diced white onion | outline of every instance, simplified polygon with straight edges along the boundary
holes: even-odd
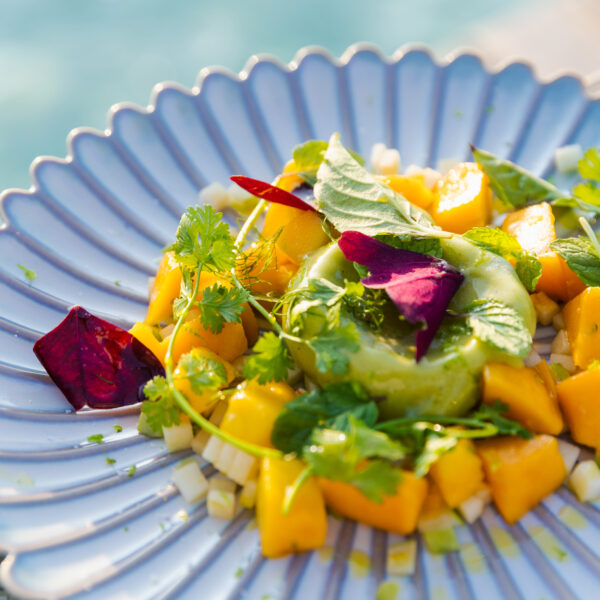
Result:
[[[532,349],[529,355],[523,361],[525,366],[529,367],[533,367],[538,364],[542,361],[542,359],[539,353]]]
[[[600,469],[593,459],[579,462],[573,471],[569,479],[569,486],[574,492],[579,500],[582,502],[594,501],[600,498]]]
[[[417,528],[419,532],[436,531],[450,529],[453,527],[461,524],[461,522],[457,515],[450,509],[444,510],[434,517],[427,517],[425,518],[421,517],[418,522]]]
[[[570,354],[571,350],[570,344],[567,333],[566,329],[561,329],[556,335],[551,344],[550,349],[552,353],[557,354]]]
[[[234,517],[236,503],[235,492],[235,484],[231,481],[223,477],[213,476],[209,482],[207,501],[207,510],[210,517],[221,519],[230,520]]]
[[[189,422],[181,422],[180,424],[162,428],[166,447],[169,452],[175,452],[192,447],[190,446],[194,435],[191,423]]]
[[[257,479],[249,479],[243,486],[239,496],[240,503],[244,508],[251,509],[254,507],[256,501],[257,485]]]
[[[225,474],[238,484],[243,485],[256,473],[258,462],[256,458],[241,450],[236,449],[236,452],[228,470]]]
[[[223,473],[227,474],[230,468],[236,453],[237,449],[232,445],[226,442],[223,442],[221,449],[216,458],[212,461],[215,468],[216,468]]]
[[[401,162],[400,154],[397,149],[388,148],[382,143],[373,145],[370,157],[370,162],[373,172],[383,175],[392,175],[400,172]]]
[[[486,488],[476,493],[458,506],[458,510],[459,512],[466,522],[470,524],[474,522],[480,517],[484,510],[486,505],[491,501],[491,495],[489,489]]]
[[[182,495],[186,503],[191,504],[202,500],[207,494],[209,485],[197,462],[193,460],[185,460],[176,467],[171,479]]]
[[[224,444],[220,439],[213,435],[211,435],[202,452],[202,457],[208,462],[214,464],[218,457]]]
[[[558,449],[562,457],[565,464],[567,476],[568,477],[575,465],[580,453],[580,448],[572,444],[560,439],[557,440],[558,445]]]
[[[442,173],[434,169],[428,167],[424,168],[419,167],[415,165],[409,165],[405,170],[404,174],[408,176],[421,175],[423,178],[424,183],[428,188],[432,189],[440,178]]]
[[[193,451],[197,454],[201,456],[211,436],[206,430],[200,429],[196,434],[193,439],[191,443],[191,447]]]
[[[203,188],[199,194],[199,204],[207,204],[213,207],[217,211],[221,211],[227,206],[229,197],[228,191],[219,182],[214,182]]]
[[[555,330],[559,331],[565,328],[565,324],[564,319],[562,312],[559,312],[553,317],[552,324]]]
[[[409,576],[414,574],[416,566],[417,546],[416,540],[412,539],[393,544],[389,546],[387,556],[387,574],[394,576]]]
[[[551,364],[561,364],[570,374],[574,373],[576,369],[572,356],[568,355],[560,354],[554,354],[554,353],[550,355],[549,362]]]
[[[560,147],[556,149],[554,157],[556,167],[559,172],[568,172],[577,169],[578,163],[584,156],[583,148],[578,144],[572,144]]]

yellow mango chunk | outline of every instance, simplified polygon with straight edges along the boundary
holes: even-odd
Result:
[[[301,213],[290,222],[284,226],[276,242],[279,248],[291,262],[300,265],[308,255],[329,242],[329,238],[323,229],[321,222],[321,218],[317,212],[307,210],[299,212]]]
[[[327,531],[327,517],[322,493],[314,477],[309,478],[300,489],[291,507],[289,514],[284,515],[282,509],[287,488],[292,485],[298,476],[305,469],[305,464],[298,460],[281,460],[263,457],[261,465],[257,491],[256,508],[257,521],[261,539],[263,555],[268,558],[277,558],[292,553],[319,548],[324,544]]]
[[[361,491],[349,484],[322,478],[319,481],[327,505],[337,513],[365,524],[399,534],[408,534],[414,531],[428,490],[428,481],[424,478],[417,478],[411,471],[402,471],[402,479],[396,490],[396,494],[392,496],[384,496],[381,503],[374,502],[363,495]]]
[[[145,323],[137,321],[129,331],[132,335],[148,348],[161,362],[164,367],[164,360],[166,348],[156,337],[153,332],[151,327]]]
[[[534,369],[523,367],[516,367],[501,363],[490,363],[484,366],[483,377],[483,403],[493,404],[496,399],[509,406],[507,417],[517,421],[532,431],[538,433],[546,433],[555,435],[561,432],[563,428],[563,420],[556,400],[552,399],[545,384]]]
[[[467,439],[461,439],[453,449],[443,454],[432,466],[430,470],[430,475],[437,485],[446,504],[451,508],[455,508],[484,487],[484,477],[481,460],[477,454],[473,443]]]
[[[559,402],[572,437],[578,443],[598,449],[600,448],[600,369],[594,368],[579,373],[565,379],[557,385]]]
[[[420,208],[427,209],[431,206],[434,200],[433,192],[425,185],[423,176],[419,175],[411,175],[411,176],[395,174],[393,175],[382,177],[383,182],[390,186],[393,190],[400,194],[410,202]]]
[[[190,380],[186,377],[187,373],[180,359],[173,373],[174,383],[175,387],[186,396],[187,400],[197,412],[203,412],[214,404],[216,400],[217,394],[216,390],[195,389]],[[221,363],[225,368],[227,385],[235,378],[236,374],[234,367],[228,362],[224,360],[211,351],[206,348],[193,348],[190,353],[198,360],[202,357]]]
[[[241,320],[245,335],[246,335],[248,346],[251,347],[256,343],[259,335],[259,327],[256,315],[248,303],[244,304],[244,310],[241,314]]]
[[[145,324],[152,325],[168,320],[172,317],[172,304],[175,298],[179,297],[182,277],[180,269],[173,252],[165,252],[158,269],[150,295],[149,306],[145,320]]]
[[[595,360],[600,360],[600,287],[591,287],[586,289],[564,306],[563,315],[574,362],[576,366],[585,369]]]
[[[557,392],[556,382],[553,375],[548,363],[546,361],[542,360],[533,367],[533,368],[544,384],[549,395],[552,401],[556,402],[558,397]]]
[[[480,227],[488,224],[491,217],[492,198],[487,177],[475,163],[461,163],[452,169],[438,180],[433,189],[433,204],[430,212],[436,224],[446,231],[462,234],[474,227]]]
[[[295,219],[299,218],[305,211],[297,208],[275,203],[271,203],[268,208],[265,216],[265,220],[262,232],[263,238],[270,238]]]
[[[557,439],[548,435],[538,435],[529,440],[511,436],[494,438],[476,442],[476,448],[483,462],[485,475],[490,487],[493,500],[497,508],[507,523],[513,524],[561,485],[566,476],[566,468],[558,447]]]
[[[503,230],[516,238],[523,249],[536,254],[542,265],[542,274],[536,286],[536,291],[545,293],[552,298],[564,301],[568,301],[582,291],[586,287],[558,254],[550,248],[550,244],[556,240],[555,219],[551,206],[544,202],[532,205],[511,213],[507,216],[502,226]]]
[[[272,382],[262,385],[253,380],[240,385],[234,394],[230,397],[228,407],[220,426],[222,430],[251,443],[263,446],[271,446],[271,434],[275,420],[285,404],[296,396],[296,392],[288,384],[281,382]]]
[[[428,490],[419,515],[419,519],[427,521],[433,521],[437,519],[448,512],[449,508],[437,484],[436,484],[434,480],[428,482]]]

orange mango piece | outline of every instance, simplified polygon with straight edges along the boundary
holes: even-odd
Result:
[[[432,466],[430,470],[430,475],[437,485],[446,504],[451,508],[455,508],[484,487],[484,477],[481,460],[476,452],[473,442],[467,439],[461,439],[453,449],[443,454]]]
[[[175,298],[179,297],[182,277],[180,269],[172,251],[164,253],[155,278],[150,295],[149,306],[145,320],[145,324],[152,325],[168,320],[172,317],[172,304]]]
[[[265,217],[265,221],[263,226],[262,235],[265,238],[270,238],[295,219],[299,218],[305,211],[297,208],[275,203],[271,203],[268,208]]]
[[[563,428],[563,420],[556,400],[552,399],[545,384],[534,369],[526,367],[516,367],[502,363],[490,363],[484,366],[483,375],[483,403],[493,404],[494,400],[499,400],[508,406],[508,417],[517,421],[532,431],[538,433],[546,433],[555,435],[561,432]]]
[[[301,552],[321,547],[325,541],[327,530],[327,517],[323,495],[314,477],[309,478],[301,487],[291,507],[289,514],[284,514],[282,509],[287,488],[292,485],[305,467],[304,462],[297,460],[281,460],[270,458],[262,458],[257,490],[256,511],[258,528],[260,532],[263,555],[268,558],[278,558],[294,552]]]
[[[412,472],[402,470],[402,479],[396,490],[396,494],[392,496],[384,496],[381,503],[374,502],[365,496],[355,487],[346,483],[320,478],[319,482],[325,498],[326,504],[339,514],[373,527],[400,534],[408,534],[414,531],[428,490],[428,481],[424,478],[417,478]]]
[[[552,373],[551,369],[546,361],[542,360],[533,367],[533,368],[544,384],[549,395],[551,400],[555,403],[558,399],[556,382]]]
[[[241,314],[241,320],[245,335],[246,335],[248,346],[251,347],[256,343],[259,333],[259,327],[256,315],[248,303],[244,304],[244,310]]]
[[[145,323],[137,321],[129,331],[132,335],[148,348],[161,362],[164,367],[164,358],[166,349],[156,337],[153,332],[151,327]]]
[[[566,476],[566,468],[558,447],[556,438],[548,435],[538,435],[529,440],[511,436],[492,438],[476,442],[477,450],[483,462],[484,471],[491,490],[493,500],[497,508],[507,523],[513,524],[561,485]]]
[[[600,287],[591,287],[586,289],[564,306],[563,315],[574,362],[576,366],[585,369],[595,360],[600,360]]]
[[[419,175],[414,175],[410,176],[397,174],[388,176],[382,177],[383,182],[389,186],[395,191],[400,194],[410,202],[415,205],[426,210],[431,206],[434,200],[433,192],[425,185],[423,177]]]
[[[560,404],[573,439],[578,443],[598,449],[600,448],[600,369],[594,368],[574,375],[565,379],[557,385],[558,396]]]
[[[461,163],[449,171],[436,182],[433,191],[433,203],[430,211],[436,224],[446,231],[461,234],[474,227],[479,227],[487,225],[491,219],[492,198],[487,177],[476,163]]]
[[[220,426],[222,430],[248,442],[263,446],[271,446],[271,434],[274,423],[286,403],[295,397],[296,393],[288,384],[281,382],[272,382],[262,385],[252,380],[240,385],[236,391],[229,399],[228,407]]]
[[[439,487],[433,478],[428,483],[428,488],[427,493],[419,514],[419,519],[424,521],[435,520],[449,510],[449,508],[443,496]]]
[[[323,229],[321,222],[321,218],[317,212],[307,210],[305,211],[300,211],[300,214],[287,224],[283,228],[277,240],[276,244],[289,260],[299,266],[307,256],[330,241],[329,238]]]
[[[547,203],[543,202],[538,204],[532,205],[509,214],[502,225],[502,229],[517,239],[523,249],[536,254],[542,265],[542,274],[536,287],[536,291],[545,293],[552,298],[564,301],[569,300],[585,289],[585,285],[558,254],[550,248],[550,244],[556,240],[555,221],[551,206]]]
[[[197,412],[203,412],[214,404],[216,400],[217,394],[216,390],[195,389],[190,380],[186,377],[187,373],[180,359],[173,373],[174,384],[177,389],[184,394],[188,401]],[[211,351],[205,348],[194,348],[190,352],[196,358],[204,357],[211,360],[219,362],[224,366],[226,374],[226,384],[230,383],[236,377],[236,372],[233,366],[229,363],[221,358]]]

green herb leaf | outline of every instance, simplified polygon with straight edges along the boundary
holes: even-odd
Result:
[[[116,433],[119,433],[123,431],[123,427],[121,425],[117,424],[116,424],[112,426],[114,427],[113,428]]]
[[[172,395],[171,390],[165,378],[161,376],[156,376],[147,382],[144,388],[144,393],[147,399],[142,403],[141,412],[145,415],[149,428],[156,433],[162,433],[162,427],[168,427],[179,424],[180,420],[180,411]]]
[[[310,346],[316,354],[316,366],[319,371],[323,373],[343,374],[347,371],[349,362],[348,355],[360,350],[359,338],[359,334],[354,323],[347,323],[346,325],[326,330],[314,338],[310,339]]]
[[[586,285],[593,286],[600,286],[600,258],[596,253],[592,242],[584,237],[566,238],[557,240],[551,243],[550,247],[557,252],[566,261],[568,266]]]
[[[350,382],[342,382],[329,384],[321,388],[300,395],[288,402],[274,423],[271,439],[274,446],[285,453],[292,452],[300,453],[302,449],[308,442],[312,433],[315,428],[333,428],[347,432],[347,424],[340,419],[343,416],[353,415],[371,427],[376,421],[379,414],[375,403],[371,401],[363,388],[358,383]]]
[[[235,264],[235,248],[228,224],[222,221],[222,214],[215,211],[209,204],[201,206],[191,207],[182,215],[176,234],[176,241],[165,250],[172,250],[179,263],[194,268],[200,266],[208,271],[223,272],[232,269]]]
[[[518,276],[521,281],[529,291],[534,291],[542,272],[542,266],[540,262],[533,254],[522,249],[519,243],[514,237],[500,229],[487,227],[478,227],[470,230],[463,235],[463,237],[483,248],[508,260],[515,259],[515,268]]]
[[[250,355],[244,366],[243,374],[246,379],[250,379],[257,378],[260,384],[264,384],[271,381],[282,381],[286,379],[289,370],[294,368],[294,363],[290,356],[284,341],[272,332],[267,332],[258,340],[253,349],[253,354]]]
[[[421,450],[416,456],[414,460],[414,471],[416,476],[423,477],[427,474],[430,468],[441,456],[455,447],[458,441],[456,437],[450,436],[444,436],[440,437],[433,432],[429,435],[425,436],[425,442]]]
[[[530,439],[534,436],[529,430],[516,421],[511,420],[502,415],[508,412],[508,405],[497,400],[492,405],[486,404],[481,404],[478,410],[471,414],[469,418],[481,420],[483,423],[488,422],[496,426],[498,430],[497,435],[509,435],[518,436],[526,439]]]
[[[323,160],[328,147],[328,142],[321,140],[309,140],[303,144],[295,147],[293,151],[293,159],[299,175],[304,181],[310,185],[314,185],[316,181],[317,172]],[[364,160],[359,154],[349,151],[351,155],[359,164],[364,165]]]
[[[87,441],[100,444],[103,443],[104,438],[104,434],[96,434],[88,436]]]
[[[532,338],[520,314],[513,308],[501,302],[494,300],[477,300],[465,308],[467,321],[473,332],[477,338],[506,353],[523,358],[527,356],[531,348]]]
[[[314,192],[319,209],[340,233],[351,229],[372,236],[383,233],[408,234],[437,237],[443,232],[434,225],[428,213],[413,205],[386,185],[380,182],[355,160],[342,145],[338,134],[334,134],[331,138],[323,161],[318,172]]]
[[[193,350],[181,356],[178,363],[178,367],[184,371],[185,375],[180,377],[188,380],[194,393],[199,394],[208,390],[218,390],[227,384],[227,374],[224,364],[220,361],[196,352]]]
[[[550,183],[532,174],[526,170],[510,161],[500,158],[488,152],[476,148],[472,148],[474,158],[489,179],[491,188],[498,199],[510,207],[515,208],[525,204],[543,201],[554,201],[571,197],[566,194]]]
[[[384,235],[375,236],[377,239],[395,248],[426,254],[439,258],[443,258],[443,251],[441,243],[438,238],[425,238],[408,235]]]
[[[127,473],[128,477],[133,477],[137,469],[136,465],[131,465]]]
[[[112,465],[116,463],[116,459],[110,458],[111,457],[106,457],[106,462],[108,465]]]
[[[22,270],[26,278],[29,282],[34,281],[37,277],[37,275],[35,271],[30,269],[25,266],[21,264],[18,264],[17,267]]]
[[[579,161],[578,168],[580,175],[584,178],[592,180],[600,183],[600,148],[590,148],[584,153],[584,158]]]
[[[237,323],[241,322],[241,314],[245,308],[244,305],[249,299],[249,292],[245,289],[236,287],[228,288],[220,284],[216,283],[211,287],[205,288],[202,293],[202,299],[194,303],[201,309],[200,318],[202,324],[206,329],[210,329],[214,333],[219,333],[223,328],[226,323]]]

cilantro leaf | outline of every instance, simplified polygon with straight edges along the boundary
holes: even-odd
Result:
[[[189,207],[182,216],[176,234],[176,241],[165,250],[174,252],[176,258],[180,264],[195,268],[199,266],[210,271],[220,272],[227,271],[234,267],[235,261],[235,255],[234,242],[231,236],[228,224],[222,221],[222,214],[215,211],[209,204],[201,206]]]
[[[257,378],[260,384],[264,384],[271,381],[281,381],[286,379],[289,370],[294,368],[294,363],[290,356],[284,341],[272,332],[267,332],[258,340],[253,349],[253,354],[250,355],[244,366],[243,374],[246,379],[250,379]]]
[[[551,243],[550,247],[557,252],[566,261],[568,266],[586,285],[593,286],[600,286],[600,258],[597,254],[591,241],[582,236],[577,238],[566,238],[557,240]]]
[[[245,308],[244,303],[248,301],[249,293],[246,289],[234,287],[228,288],[220,284],[216,283],[211,287],[205,288],[202,293],[202,298],[195,304],[201,308],[200,319],[202,324],[206,329],[210,329],[214,333],[219,333],[223,328],[226,323],[237,323],[241,322],[241,314]]]
[[[303,447],[308,443],[313,430],[317,428],[329,427],[344,431],[348,430],[348,423],[342,419],[350,414],[370,426],[376,422],[378,415],[377,406],[370,399],[360,384],[352,382],[330,383],[323,387],[300,395],[287,403],[282,411],[275,421],[271,436],[271,440],[274,446],[285,453],[292,452],[300,453]]]
[[[488,227],[477,227],[466,232],[463,237],[488,251],[498,255],[507,260],[513,259],[515,263],[515,268],[518,276],[521,281],[529,291],[534,291],[542,272],[542,266],[540,262],[533,254],[522,249],[519,243],[514,237],[500,229]]]
[[[147,424],[154,433],[162,433],[162,427],[168,427],[180,423],[180,411],[173,397],[167,381],[163,376],[156,376],[147,382],[144,388],[144,392],[146,399],[142,404],[141,411],[146,417]]]
[[[309,340],[310,346],[315,353],[316,359],[316,366],[319,371],[323,373],[343,374],[347,371],[349,362],[347,354],[354,353],[360,349],[359,338],[359,333],[353,323],[347,323],[346,325],[325,330],[317,336]]]
[[[507,206],[514,208],[530,203],[542,201],[556,201],[570,198],[570,196],[547,181],[534,175],[521,167],[507,160],[503,159],[483,150],[472,147],[473,155],[477,163],[488,177],[492,190],[497,198]]]
[[[584,178],[592,180],[600,183],[600,148],[590,148],[584,153],[584,158],[579,161],[578,168],[580,175]]]
[[[319,209],[339,232],[353,230],[372,236],[383,233],[410,234],[436,237],[440,231],[435,225],[427,212],[413,205],[402,196],[378,180],[356,161],[342,145],[338,133],[331,137],[326,153],[317,173],[317,181],[314,188],[315,197]]]
[[[328,147],[328,142],[321,140],[310,140],[300,145],[295,147],[293,151],[293,159],[299,175],[304,181],[310,185],[314,185],[316,181],[317,172],[323,160]],[[364,165],[364,160],[359,154],[349,151],[351,155],[359,164]]]
[[[228,381],[226,369],[224,365],[221,361],[205,355],[197,351],[193,350],[183,355],[182,355],[178,362],[178,369],[182,370],[184,375],[174,377],[175,380],[179,378],[184,378],[188,380],[194,393],[201,393],[208,390],[217,390],[226,385]]]
[[[526,357],[530,350],[532,339],[523,319],[515,309],[499,301],[482,299],[475,301],[465,309],[467,321],[475,336],[479,339],[502,351],[522,358]]]
[[[443,258],[443,251],[441,243],[438,238],[429,238],[417,237],[409,235],[384,235],[376,235],[376,239],[385,243],[395,248],[426,254],[439,258]]]
[[[478,410],[471,414],[469,418],[478,419],[484,422],[489,422],[496,426],[498,430],[497,435],[512,435],[521,437],[526,439],[530,439],[534,436],[529,430],[516,421],[510,420],[502,415],[508,411],[508,405],[497,400],[492,404],[481,404]]]

